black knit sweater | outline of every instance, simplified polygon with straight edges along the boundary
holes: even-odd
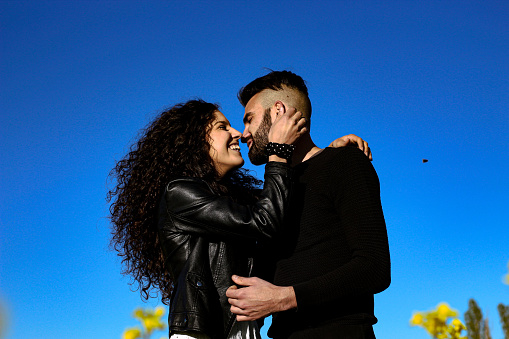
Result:
[[[293,286],[296,294],[298,309],[275,315],[269,335],[280,335],[284,338],[293,331],[332,323],[347,324],[375,324],[373,294],[383,291],[390,285],[390,261],[387,234],[380,199],[379,181],[375,171],[367,157],[358,148],[348,147],[327,148],[309,160],[294,167],[296,183],[288,221],[291,225],[292,233],[286,234],[279,246],[279,255],[280,259],[277,263],[274,284],[281,286]]]

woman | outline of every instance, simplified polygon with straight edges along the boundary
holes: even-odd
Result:
[[[153,288],[160,291],[163,303],[170,304],[169,321],[170,338],[259,338],[258,328],[254,322],[236,322],[232,314],[224,291],[232,284],[231,274],[248,276],[252,268],[252,257],[257,244],[272,239],[281,227],[290,185],[290,170],[287,164],[288,153],[271,154],[265,169],[265,184],[261,191],[256,189],[260,182],[240,168],[244,162],[240,153],[239,141],[242,134],[232,128],[217,106],[200,100],[193,100],[164,111],[147,127],[139,140],[109,174],[116,179],[116,187],[108,193],[108,200],[113,201],[110,208],[113,227],[111,244],[119,252],[124,266],[123,273],[129,274],[138,285],[142,296],[147,300]],[[306,129],[300,113],[289,112],[279,116],[272,126],[268,141],[284,146],[294,142]]]

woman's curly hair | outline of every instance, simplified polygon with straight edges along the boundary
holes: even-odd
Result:
[[[199,100],[192,100],[177,105],[161,113],[144,129],[138,141],[131,146],[130,151],[123,159],[119,161],[108,175],[116,181],[115,187],[108,192],[106,201],[111,202],[110,208],[112,227],[112,238],[110,244],[122,258],[123,274],[132,276],[132,284],[137,283],[142,298],[149,299],[153,290],[160,291],[163,303],[168,304],[173,286],[173,282],[169,273],[165,268],[163,255],[157,227],[157,214],[159,202],[165,186],[172,178],[185,176],[200,178],[206,181],[217,194],[230,196],[234,200],[249,203],[255,200],[255,189],[262,183],[243,169],[233,170],[220,180],[210,155],[209,130],[219,106]]]

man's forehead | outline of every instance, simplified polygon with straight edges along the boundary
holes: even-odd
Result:
[[[258,95],[261,93],[258,93],[252,97],[248,102],[245,107],[244,120],[245,120],[249,117],[256,114],[258,112],[256,111],[261,111],[263,110],[263,106],[260,101],[260,97]]]
[[[253,96],[247,103],[245,107],[245,111],[247,112],[256,108],[256,107],[261,105],[261,98],[262,98],[265,91],[265,90],[263,91],[258,93]]]

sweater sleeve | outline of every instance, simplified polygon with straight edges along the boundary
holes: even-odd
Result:
[[[291,170],[288,165],[276,162],[270,162],[266,165],[264,187],[260,192],[258,201],[252,205],[237,203],[226,196],[220,196],[213,193],[206,183],[199,179],[185,178],[174,180],[167,185],[163,199],[160,219],[165,221],[160,226],[167,236],[171,237],[173,233],[181,233],[193,234],[228,241],[257,240],[272,239],[282,225],[284,215],[287,208],[291,182]]]
[[[390,285],[390,260],[387,233],[380,199],[379,182],[376,172],[367,158],[358,150],[345,148],[340,163],[333,160],[330,166],[335,186],[330,188],[334,195],[334,207],[340,219],[346,241],[351,253],[350,260],[339,267],[325,274],[293,286],[295,291],[299,310],[316,310],[319,306],[346,298],[350,298],[360,295],[371,295],[382,291]]]

